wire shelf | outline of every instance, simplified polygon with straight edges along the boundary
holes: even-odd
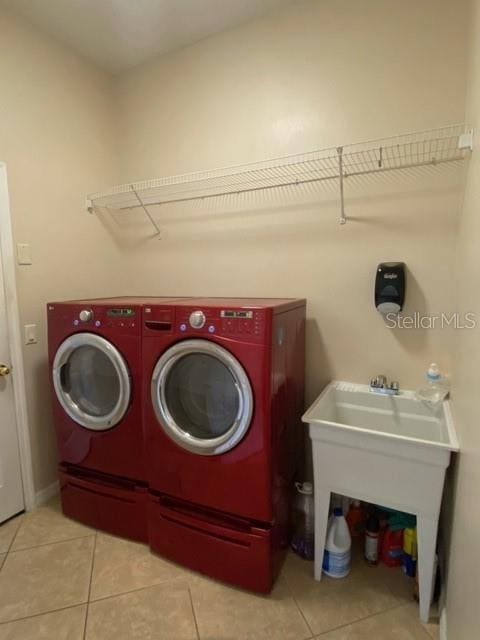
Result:
[[[339,180],[340,222],[344,223],[346,219],[344,208],[344,183],[350,177],[430,165],[463,160],[472,149],[473,131],[467,129],[463,123],[445,127],[395,136],[262,161],[121,185],[87,197],[87,208],[91,213],[97,208],[105,208],[109,210],[142,209],[158,233],[159,228],[148,207],[177,202],[200,200],[233,194],[239,194],[333,180]]]

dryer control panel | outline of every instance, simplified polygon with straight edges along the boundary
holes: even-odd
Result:
[[[225,337],[240,338],[253,342],[263,342],[266,338],[266,309],[228,309],[181,307],[177,307],[176,311],[175,326],[176,330],[191,337],[193,335],[217,335]]]

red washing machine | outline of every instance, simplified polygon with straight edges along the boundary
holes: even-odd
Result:
[[[115,534],[137,540],[147,541],[146,503],[147,487],[142,423],[141,344],[142,332],[141,311],[143,305],[161,301],[166,305],[168,299],[156,298],[109,298],[103,299],[48,303],[47,307],[48,323],[49,362],[53,385],[53,413],[58,446],[62,506],[65,514],[86,524]]]
[[[162,304],[143,311],[144,420],[149,487],[148,510],[150,547],[162,555],[205,574],[250,590],[268,593],[278,572],[288,540],[288,526],[291,489],[298,464],[303,434],[301,419],[304,406],[304,359],[305,301],[298,299],[197,299],[178,302],[174,308]]]

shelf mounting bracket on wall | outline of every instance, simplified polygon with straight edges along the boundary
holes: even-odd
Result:
[[[469,129],[459,136],[458,145],[459,150],[466,150],[473,151],[473,147],[474,131],[473,129]]]
[[[343,159],[343,147],[337,147],[338,159],[339,188],[340,200],[340,219],[339,221],[342,226],[346,223],[345,207],[344,202],[344,182]]]
[[[161,235],[161,231],[159,227],[154,219],[148,210],[147,206],[143,202],[133,184],[130,184],[130,187],[138,202],[140,206],[143,210],[152,225],[156,231],[155,235],[159,236]]]

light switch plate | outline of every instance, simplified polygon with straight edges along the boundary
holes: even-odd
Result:
[[[30,250],[30,245],[26,243],[17,243],[17,261],[19,265],[31,265],[32,263],[31,255]]]
[[[24,326],[24,335],[25,343],[26,345],[33,344],[37,343],[37,325],[35,324],[28,324]]]

